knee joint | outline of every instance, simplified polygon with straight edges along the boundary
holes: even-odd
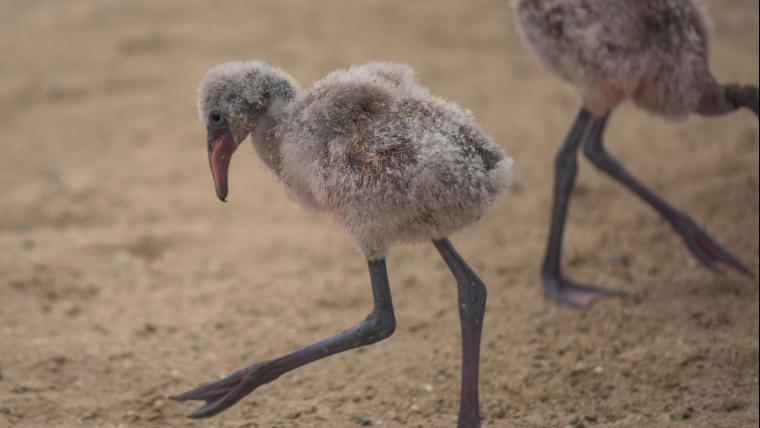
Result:
[[[383,310],[376,310],[371,313],[363,323],[365,327],[364,331],[367,344],[371,344],[389,337],[394,333],[396,327],[395,316],[391,311]]]
[[[555,174],[557,179],[564,183],[573,181],[577,173],[577,163],[575,153],[569,152],[567,148],[562,148],[557,154],[555,158]]]
[[[596,165],[600,165],[607,158],[606,154],[604,150],[601,146],[594,144],[585,144],[582,149],[584,154],[592,163]]]
[[[487,296],[487,290],[485,285],[478,277],[473,277],[465,284],[461,284],[459,288],[459,310],[462,317],[475,320],[482,318],[485,311]]]

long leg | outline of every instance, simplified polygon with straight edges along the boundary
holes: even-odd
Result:
[[[263,361],[236,372],[226,378],[219,381],[203,385],[191,391],[171,397],[177,401],[195,400],[206,401],[204,405],[191,414],[190,418],[203,418],[213,416],[230,407],[260,386],[276,379],[283,374],[306,364],[337,353],[374,343],[390,336],[395,331],[395,320],[386,268],[384,259],[368,261],[374,301],[374,308],[367,318],[343,332],[275,359]]]
[[[460,256],[447,238],[434,241],[435,246],[456,279],[458,287],[458,297],[462,342],[462,365],[461,392],[458,428],[475,428],[480,427],[480,420],[478,394],[478,378],[480,342],[487,294],[485,285]]]
[[[614,158],[607,153],[603,144],[602,132],[589,134],[583,147],[584,154],[595,166],[609,175],[635,193],[664,217],[682,238],[693,255],[706,267],[717,272],[721,272],[716,263],[721,262],[732,267],[745,274],[751,276],[750,271],[737,259],[725,250],[696,223],[684,213],[674,208],[652,191],[639,182]],[[592,125],[603,131],[606,122],[608,117],[593,120]]]
[[[589,125],[592,121],[592,115],[586,109],[581,109],[572,128],[558,152],[555,159],[555,171],[554,194],[549,239],[541,273],[545,290],[548,296],[564,304],[576,307],[584,307],[597,298],[612,295],[619,295],[622,293],[576,283],[567,279],[562,276],[560,264],[561,260],[561,249],[567,210],[577,171],[576,153],[581,140],[589,133],[595,131]]]

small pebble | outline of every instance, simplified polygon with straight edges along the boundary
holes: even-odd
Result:
[[[620,266],[627,267],[630,265],[630,257],[626,254],[614,254],[609,257],[609,259],[611,264]]]
[[[355,416],[354,419],[359,425],[364,426],[370,426],[372,425],[372,421],[370,417],[369,416],[365,414],[360,414],[362,415]]]
[[[572,426],[574,428],[583,428],[586,426],[585,425],[581,419],[580,417],[576,416],[570,422],[570,426]]]
[[[729,399],[724,402],[722,407],[725,412],[731,412],[744,409],[748,406],[746,402],[736,399]],[[2,379],[1,375],[0,379]]]
[[[682,412],[681,417],[681,419],[685,420],[689,419],[693,416],[694,412],[694,411],[693,407],[688,407]]]

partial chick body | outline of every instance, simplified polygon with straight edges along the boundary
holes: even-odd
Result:
[[[748,275],[751,271],[723,248],[694,221],[637,180],[619,161],[609,154],[603,142],[603,136],[610,115],[618,104],[627,100],[652,113],[668,118],[682,119],[691,113],[715,117],[744,107],[758,115],[758,89],[756,85],[720,84],[709,70],[707,16],[700,2],[688,0],[513,0],[517,24],[528,47],[548,69],[575,87],[582,97],[582,107],[555,160],[554,195],[548,245],[541,272],[544,287],[550,297],[568,305],[583,307],[603,296],[620,296],[620,293],[572,281],[561,273],[560,260],[566,215],[577,170],[576,153],[579,148],[592,164],[628,188],[665,218],[682,238],[690,252],[708,269],[719,271],[719,262]]]
[[[708,64],[708,18],[700,4],[689,0],[514,0],[518,27],[524,39],[544,65],[564,80],[572,84],[580,91],[589,110],[600,116],[628,97],[642,108],[669,117],[680,118],[699,109],[701,104],[715,102],[711,98],[722,94],[722,88],[710,71]]]

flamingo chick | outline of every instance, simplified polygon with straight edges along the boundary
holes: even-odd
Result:
[[[201,400],[207,402],[190,416],[194,418],[210,417],[230,407],[247,394],[291,370],[324,357],[379,341],[394,333],[395,321],[385,261],[386,250],[394,242],[432,241],[457,281],[462,338],[462,377],[459,427],[479,427],[478,388],[479,346],[486,299],[486,288],[445,237],[480,218],[510,181],[512,160],[484,133],[470,112],[431,94],[417,83],[409,66],[387,63],[373,63],[332,72],[308,91],[302,91],[296,81],[280,69],[260,61],[223,63],[210,69],[200,84],[198,100],[199,113],[208,130],[208,155],[217,195],[223,202],[226,198],[228,165],[234,151],[250,133],[256,153],[286,186],[290,196],[305,208],[328,212],[344,226],[367,261],[375,306],[367,318],[343,332],[280,357],[258,362],[221,380],[173,397],[177,400]]]
[[[583,97],[583,105],[571,130],[556,156],[553,209],[547,250],[542,268],[542,281],[548,296],[568,305],[583,307],[599,297],[623,294],[574,282],[563,276],[560,267],[561,244],[567,208],[576,173],[576,152],[579,145],[592,164],[627,187],[662,215],[682,238],[693,255],[707,268],[720,273],[719,261],[750,276],[749,271],[740,261],[725,250],[686,214],[674,208],[655,193],[637,181],[603,146],[602,136],[612,108],[628,98],[641,108],[668,118],[682,118],[693,112],[705,116],[721,115],[745,106],[758,115],[758,87],[717,83],[708,66],[708,38],[705,13],[690,0],[513,0],[517,21],[525,42],[543,64],[562,79],[575,86]]]

